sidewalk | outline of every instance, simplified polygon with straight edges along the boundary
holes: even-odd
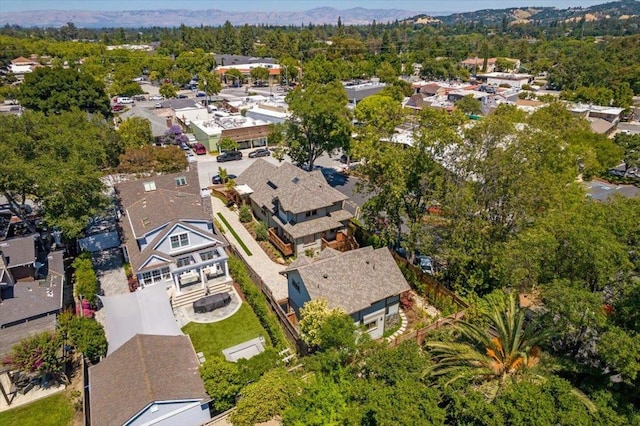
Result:
[[[220,222],[218,214],[220,212],[242,240],[252,254],[248,256],[232,234],[225,229],[225,236],[231,245],[233,245],[245,260],[264,281],[276,300],[280,300],[288,298],[287,284],[287,279],[278,273],[286,267],[273,262],[251,235],[240,221],[238,213],[227,208],[222,201],[215,197],[211,197],[213,217]]]

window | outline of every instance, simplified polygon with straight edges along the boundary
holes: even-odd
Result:
[[[300,284],[294,279],[292,279],[292,285],[298,293],[299,291],[300,293]]]
[[[188,234],[186,233],[181,233],[183,234],[173,235],[170,237],[171,243],[171,247],[172,249],[176,249],[187,246],[189,245],[189,241]]]
[[[364,326],[367,331],[371,331],[372,330],[377,329],[377,321],[373,321],[364,325]]]
[[[314,235],[312,234],[303,237],[303,244],[311,244],[315,242]]]
[[[186,186],[187,184],[186,178],[183,176],[181,177],[179,177],[175,178],[176,185],[177,187]]]
[[[200,256],[203,261],[209,260],[212,259],[219,257],[219,255],[216,250],[213,250],[209,251],[200,253]]]
[[[156,189],[155,181],[144,182],[144,188],[145,192],[155,191]]]
[[[179,268],[190,265],[191,263],[191,256],[186,256],[188,257],[184,257],[177,259],[176,263],[178,268]]]
[[[317,210],[314,209],[314,210],[306,212],[306,217],[316,216],[317,214]]]

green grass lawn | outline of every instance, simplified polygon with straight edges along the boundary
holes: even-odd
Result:
[[[196,352],[203,352],[206,358],[216,355],[221,356],[222,350],[262,335],[267,343],[267,346],[272,346],[268,335],[261,325],[258,319],[250,307],[247,303],[243,303],[238,311],[231,317],[225,320],[213,323],[190,323],[183,327],[182,331],[190,336]]]
[[[40,426],[64,426],[72,423],[74,415],[74,410],[64,391],[52,396],[39,400],[27,405],[11,409],[0,413],[0,425]]]

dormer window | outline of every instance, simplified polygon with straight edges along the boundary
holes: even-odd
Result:
[[[144,182],[144,188],[145,192],[155,191],[156,189],[155,181]]]
[[[189,245],[189,240],[188,233],[181,233],[183,234],[173,235],[170,238],[171,244],[171,248],[174,249],[178,249],[182,247],[185,247]]]
[[[306,217],[316,216],[317,214],[317,210],[313,209],[315,210],[309,211],[306,212]]]
[[[186,177],[182,176],[180,177],[175,178],[176,186],[177,187],[186,186],[187,184]]]

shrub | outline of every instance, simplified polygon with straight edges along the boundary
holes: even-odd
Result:
[[[240,207],[239,212],[239,220],[243,223],[248,223],[252,221],[253,220],[253,216],[250,207],[245,204]]]
[[[93,319],[85,317],[72,316],[67,314],[61,314],[59,318],[58,330],[67,340],[74,347],[93,363],[97,362],[100,358],[106,355],[107,349],[107,342],[104,330],[101,324]]]
[[[76,297],[81,297],[92,304],[95,303],[98,290],[98,281],[95,273],[90,255],[88,253],[84,252],[74,260],[72,265],[75,270],[74,273],[75,282],[74,289],[74,293]]]
[[[268,234],[268,228],[265,222],[261,221],[261,222],[255,224],[254,227],[254,231],[256,236],[256,240],[259,241],[264,241],[268,240],[269,235]]]

